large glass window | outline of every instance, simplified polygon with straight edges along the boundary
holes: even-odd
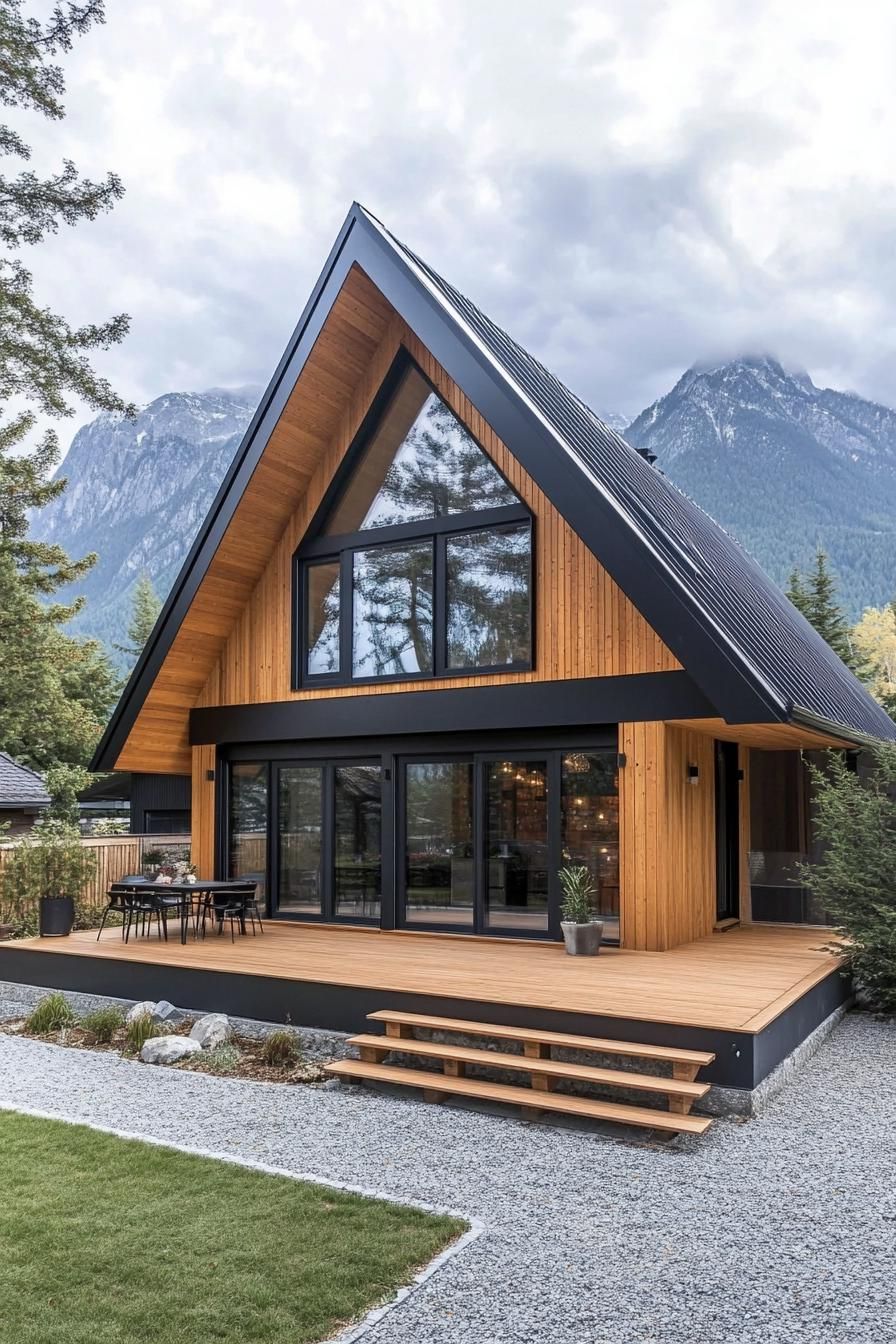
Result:
[[[486,454],[415,366],[405,359],[395,388],[377,424],[360,450],[351,451],[352,470],[338,497],[295,555],[301,611],[296,638],[301,642],[295,661],[302,683],[340,683],[392,677],[423,677],[531,666],[532,529],[529,511]]]
[[[340,567],[337,559],[307,565],[306,625],[305,638],[307,675],[338,674],[340,667]]]
[[[407,921],[415,923],[432,923],[471,928],[474,920],[473,761],[444,762],[408,763],[405,768],[405,888]]]
[[[494,761],[486,766],[487,833],[486,838],[487,884],[486,917],[489,929],[535,933],[548,931],[549,864],[548,855],[548,767],[545,759]]]
[[[486,667],[527,663],[530,649],[530,528],[527,524],[451,536],[447,540],[447,664],[451,668]]]
[[[611,939],[619,937],[618,777],[614,759],[606,753],[595,754],[572,752],[563,755],[561,796],[562,816],[562,852],[564,864],[587,867],[595,888],[594,911],[605,923],[605,936]]]
[[[517,497],[478,444],[415,368],[408,368],[325,528],[329,536],[515,504]]]
[[[356,677],[376,677],[431,672],[433,663],[432,633],[433,613],[433,552],[430,540],[397,546],[382,546],[353,552],[353,596],[352,641],[353,672]]]
[[[381,771],[377,765],[346,765],[334,769],[334,858],[335,915],[347,917],[379,918],[381,905]]]
[[[278,877],[277,910],[293,914],[322,915],[323,843],[323,769],[319,766],[283,767],[279,772],[278,824]]]
[[[228,877],[233,878],[251,878],[258,883],[260,901],[265,897],[267,870],[268,767],[266,762],[239,762],[232,765],[230,774],[228,844]]]

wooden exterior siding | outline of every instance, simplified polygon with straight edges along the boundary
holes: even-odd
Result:
[[[284,530],[340,426],[355,393],[369,376],[371,363],[393,316],[393,310],[364,274],[355,268],[349,275],[309,357],[259,463],[245,487],[233,519],[196,594],[115,765],[117,769],[190,774],[192,765],[187,731],[189,715],[206,686],[231,631],[244,610]]]
[[[659,722],[620,724],[620,748],[627,760],[619,775],[620,807],[620,864],[621,940],[625,948],[662,951],[713,932],[715,905],[715,814],[714,745],[711,737]],[[687,766],[696,764],[699,774],[697,785],[688,782]]]
[[[470,677],[424,678],[364,686],[365,695],[441,689],[520,681],[541,681],[633,673],[679,670],[680,664],[536,486],[458,388],[404,325],[392,323],[351,410],[326,454],[283,535],[268,566],[244,610],[201,697],[201,705],[242,704],[350,696],[357,693],[353,686],[291,690],[292,590],[292,558],[370,403],[401,345],[407,348],[454,412],[465,423],[534,514],[534,557],[535,663],[531,671]]]
[[[215,820],[216,780],[208,778],[210,771],[214,777],[216,762],[216,749],[214,745],[192,747],[192,814],[191,818],[192,834],[191,861],[195,864],[200,877],[211,879],[215,876]]]

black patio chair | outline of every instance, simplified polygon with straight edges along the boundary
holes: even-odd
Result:
[[[124,942],[128,942],[132,929],[137,934],[146,934],[148,925],[151,931],[153,917],[156,921],[159,937],[167,941],[166,913],[160,896],[152,891],[153,883],[147,882],[140,884],[134,884],[130,890],[121,891],[125,909],[124,928]]]
[[[261,908],[259,902],[259,887],[257,881],[246,881],[246,895],[244,903],[245,915],[249,918],[254,936],[256,921],[258,926],[258,932],[264,933]]]
[[[103,913],[96,940],[99,941],[109,914],[120,914],[122,918],[121,930],[123,940],[125,935],[125,922],[126,908],[125,899],[128,893],[122,890],[118,891],[111,889],[107,892],[107,904]]]
[[[205,924],[207,916],[211,916],[217,925],[219,937],[222,934],[225,920],[229,922],[232,942],[236,939],[234,925],[238,922],[241,934],[246,934],[246,919],[248,914],[255,934],[254,921],[257,916],[260,924],[260,915],[254,915],[257,888],[255,883],[244,883],[239,885],[235,885],[224,892],[209,892],[202,903],[201,936],[205,937]]]

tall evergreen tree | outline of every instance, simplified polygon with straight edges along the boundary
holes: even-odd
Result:
[[[36,423],[36,413],[25,409],[0,420],[0,746],[39,768],[86,760],[116,692],[114,674],[99,644],[67,636],[64,623],[81,607],[78,598],[67,604],[49,601],[60,587],[78,580],[95,561],[94,555],[72,561],[60,547],[32,540],[28,534],[28,512],[47,503],[65,489],[65,481],[48,479],[60,455],[57,435],[50,429],[28,450],[25,443]],[[75,327],[34,298],[31,275],[14,253],[23,246],[33,246],[64,224],[73,225],[109,209],[124,192],[119,178],[111,172],[101,183],[81,177],[72,161],[64,160],[60,171],[45,178],[28,168],[0,176],[0,381],[0,415],[11,399],[33,403],[42,414],[57,417],[73,414],[72,397],[94,409],[131,410],[90,365],[89,353],[122,340],[129,321],[122,313],[101,324]],[[104,19],[102,0],[57,3],[45,22],[23,14],[23,0],[0,0],[0,105],[37,112],[52,121],[63,118],[64,71],[51,58],[72,48],[73,40]],[[32,151],[16,130],[0,124],[0,157],[28,162]]]
[[[825,551],[820,547],[816,553],[814,565],[804,574],[795,568],[791,574],[787,589],[787,596],[834,651],[848,666],[855,670],[856,662],[850,639],[850,629],[837,597],[837,581],[830,569]]]
[[[132,665],[139,657],[152,631],[161,608],[161,601],[147,572],[143,571],[135,584],[131,620],[127,629],[128,644],[113,644],[114,649],[127,656]]]
[[[808,602],[806,590],[802,574],[798,568],[794,567],[791,571],[786,589],[786,594],[791,603],[808,619]]]

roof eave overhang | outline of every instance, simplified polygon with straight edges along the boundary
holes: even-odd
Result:
[[[844,748],[873,747],[880,746],[882,742],[896,739],[896,724],[891,739],[881,738],[836,722],[798,705],[791,707],[790,720],[793,724],[840,740]]]

